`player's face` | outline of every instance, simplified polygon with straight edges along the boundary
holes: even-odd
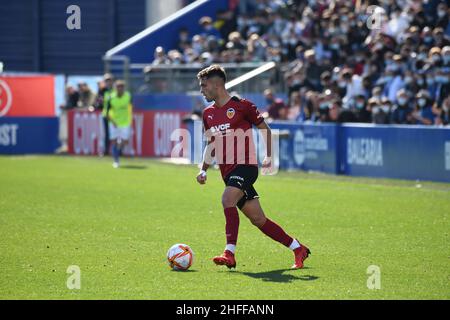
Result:
[[[216,86],[214,85],[213,79],[206,79],[202,78],[199,83],[200,87],[200,91],[201,93],[205,98],[208,102],[214,101],[216,96]]]
[[[123,95],[125,90],[125,86],[121,85],[117,85],[116,88],[117,92],[119,96]]]

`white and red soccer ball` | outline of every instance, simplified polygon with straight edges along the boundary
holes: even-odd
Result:
[[[188,245],[184,244],[175,244],[168,250],[167,257],[169,265],[173,270],[180,271],[184,271],[189,269],[193,262],[194,254],[192,250]]]

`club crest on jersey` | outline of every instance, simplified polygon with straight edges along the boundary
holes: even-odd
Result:
[[[226,113],[228,118],[231,119],[233,118],[235,114],[235,110],[233,108],[229,108],[227,111],[227,113]]]

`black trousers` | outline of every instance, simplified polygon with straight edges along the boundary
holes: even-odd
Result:
[[[109,121],[107,117],[103,117],[104,133],[104,145],[105,147],[104,154],[107,155],[109,154],[110,145],[109,132]]]

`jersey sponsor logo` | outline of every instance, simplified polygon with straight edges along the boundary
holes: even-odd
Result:
[[[226,114],[229,119],[232,119],[233,118],[235,114],[235,110],[232,108],[230,108],[228,109]]]
[[[224,124],[220,124],[215,126],[211,126],[211,128],[210,128],[212,133],[218,132],[225,131],[229,129],[231,125],[230,123],[226,123]]]

